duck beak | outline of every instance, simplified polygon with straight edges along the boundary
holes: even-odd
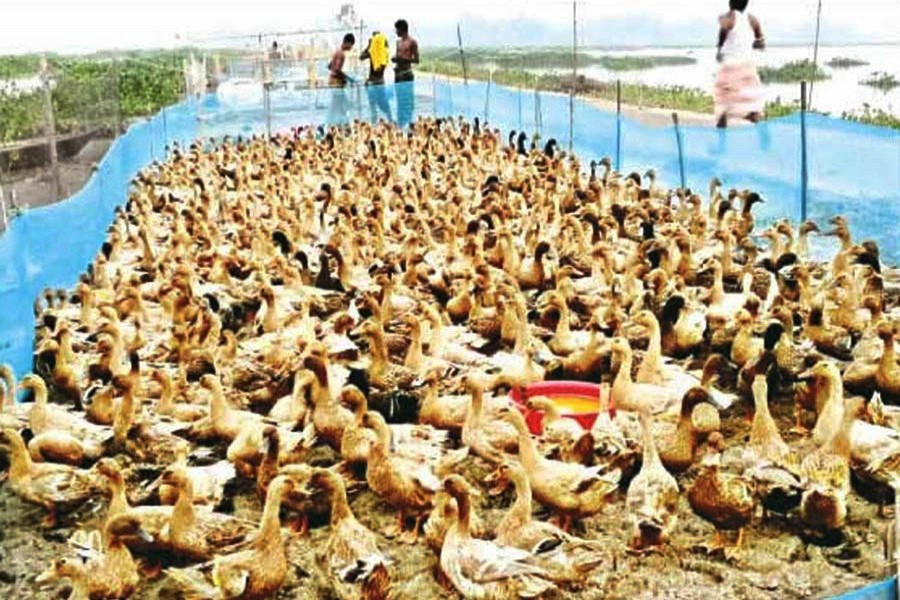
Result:
[[[837,231],[836,229],[832,229],[821,233],[821,235],[826,236],[835,236],[837,235]]]
[[[35,582],[37,584],[42,584],[50,582],[55,578],[55,570],[52,566],[41,573],[36,577]]]
[[[811,382],[815,380],[815,376],[811,370],[806,370],[797,375],[797,380],[803,382]]]
[[[136,534],[138,538],[147,543],[153,543],[154,539],[152,535],[142,527],[137,530]]]

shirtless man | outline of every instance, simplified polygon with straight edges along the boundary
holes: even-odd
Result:
[[[419,63],[419,51],[417,41],[409,35],[409,27],[406,20],[401,19],[395,22],[395,30],[398,37],[396,53],[392,60],[395,66],[395,82],[399,83],[413,81],[414,77],[412,65]]]

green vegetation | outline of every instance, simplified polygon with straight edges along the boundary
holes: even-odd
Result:
[[[622,83],[622,102],[637,106],[674,109],[707,113],[712,113],[714,105],[713,98],[701,90],[677,86],[655,86],[639,84]],[[572,76],[568,74],[544,73],[536,73],[520,69],[500,69],[493,72],[493,81],[498,84],[519,87],[537,88],[552,92],[568,93],[572,88]],[[616,100],[616,86],[614,82],[603,82],[579,76],[575,82],[575,90],[577,94],[610,100]],[[422,59],[421,69],[436,74],[459,78],[464,77],[459,61]],[[490,73],[485,67],[468,63],[468,78],[475,80],[488,80]]]
[[[114,59],[108,54],[73,57],[48,56],[48,68],[53,82],[51,96],[57,132],[61,134],[96,128],[114,130],[117,123],[131,118],[153,114],[165,106],[177,102],[183,94],[184,82],[181,66],[189,51],[129,52]],[[44,128],[43,94],[41,90],[22,92],[0,93],[0,144],[42,135]],[[28,77],[37,74],[40,68],[40,57],[30,56],[0,57],[0,74],[9,73],[16,77]]]
[[[867,65],[870,63],[858,59],[842,57],[836,57],[825,64],[834,69],[845,69]]]
[[[763,83],[795,83],[803,81],[819,81],[831,78],[821,67],[808,60],[800,60],[787,63],[778,67],[760,67],[758,72]]]
[[[33,75],[39,71],[40,65],[39,55],[11,55],[9,56],[0,56],[0,79],[10,79],[29,76]]]
[[[842,118],[848,120],[866,124],[900,130],[900,117],[895,116],[880,109],[873,109],[866,103],[861,110],[845,112],[842,114]]]
[[[860,84],[875,88],[885,92],[890,91],[900,86],[900,82],[891,74],[883,72],[874,72],[866,79],[860,81]]]
[[[644,70],[664,66],[681,66],[693,64],[697,62],[695,58],[683,56],[604,56],[599,58],[599,64],[608,70],[617,71],[623,71]]]
[[[800,101],[795,101],[787,103],[783,102],[779,96],[775,101],[767,102],[765,108],[765,114],[768,119],[772,119],[791,115],[801,110]]]
[[[468,65],[473,67],[493,65],[497,69],[543,70],[572,69],[572,51],[560,48],[512,48],[503,50],[491,49],[476,49],[466,50],[465,54]],[[614,56],[590,54],[579,52],[577,58],[579,67],[598,66],[615,71],[645,70],[661,66],[678,66],[696,63],[696,59],[685,56]],[[458,51],[451,48],[435,48],[422,53],[422,60],[446,62],[453,61],[459,62]]]

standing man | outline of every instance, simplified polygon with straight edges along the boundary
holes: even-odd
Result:
[[[395,22],[395,30],[398,37],[396,55],[391,59],[395,66],[395,82],[399,83],[404,82],[409,82],[414,80],[412,65],[419,63],[419,51],[417,41],[409,35],[409,26],[406,20],[402,19]]]
[[[389,43],[387,37],[379,31],[374,31],[366,48],[360,55],[360,60],[370,60],[369,75],[366,82],[366,87],[371,113],[371,118],[373,122],[377,121],[379,111],[383,112],[387,119],[391,121],[391,110],[384,84],[384,75],[389,59]]]
[[[341,45],[332,56],[328,64],[329,72],[329,85],[333,87],[344,87],[351,78],[343,71],[346,55],[355,45],[355,37],[353,33],[347,33],[344,37]]]
[[[391,59],[394,64],[397,101],[397,113],[399,126],[404,127],[411,122],[414,109],[414,76],[412,65],[419,63],[419,51],[417,41],[409,35],[409,26],[406,20],[402,19],[395,22],[395,30],[398,37],[395,56]]]
[[[328,64],[329,74],[329,87],[333,88],[331,92],[332,96],[328,119],[331,124],[342,124],[347,122],[347,100],[344,88],[348,82],[352,81],[351,77],[343,71],[346,55],[355,45],[355,36],[351,33],[347,33],[344,37],[341,45],[332,56]]]

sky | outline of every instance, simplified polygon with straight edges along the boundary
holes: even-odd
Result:
[[[79,52],[107,49],[174,47],[189,43],[208,46],[222,43],[220,35],[286,31],[331,26],[341,2],[290,0],[237,1],[233,0],[0,0],[0,54],[40,51]],[[571,44],[572,2],[529,0],[453,0],[383,1],[362,0],[355,2],[357,11],[368,25],[392,32],[391,22],[401,16],[409,20],[422,46],[455,45],[457,22],[461,27],[466,45]],[[716,16],[726,8],[727,0],[582,0],[578,2],[579,38],[585,45],[704,45],[714,40]],[[823,0],[822,43],[900,42],[900,0]],[[812,40],[817,0],[751,0],[750,10],[761,19],[771,43],[807,44]]]

